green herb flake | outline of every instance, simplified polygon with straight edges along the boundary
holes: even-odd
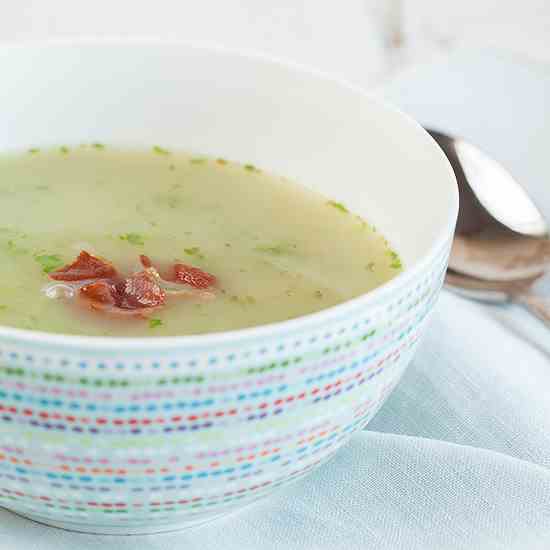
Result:
[[[402,263],[400,259],[398,254],[394,251],[390,249],[389,253],[391,260],[392,258],[392,263],[390,264],[390,268],[397,269],[401,269],[402,267]]]
[[[105,145],[101,143],[97,142],[93,143],[90,145],[95,149],[99,151],[101,151],[105,150]]]
[[[30,148],[29,150],[28,148],[28,153],[34,155],[34,154],[38,154],[40,151],[40,149],[38,148]]]
[[[151,329],[159,327],[163,325],[162,319],[154,318],[149,320],[149,328],[151,328]]]
[[[190,161],[191,164],[203,164],[207,161],[206,160],[205,158],[195,157],[196,158],[191,158]]]
[[[25,248],[18,245],[14,240],[10,239],[6,243],[8,251],[11,255],[16,256],[26,254],[30,251],[29,250]]]
[[[281,243],[280,244],[270,245],[259,245],[253,248],[257,251],[277,256],[285,255],[289,255],[295,252],[297,248],[297,244]]]
[[[369,272],[374,272],[375,268],[375,262],[369,262],[366,266],[366,270],[371,271]]]
[[[144,237],[141,235],[137,233],[130,232],[130,233],[123,234],[119,236],[120,240],[126,241],[130,244],[134,245],[135,246],[143,246],[145,241]]]
[[[260,171],[255,165],[251,164],[246,164],[242,167],[247,171],[252,172],[260,172]]]
[[[328,202],[327,200],[327,205],[331,206],[342,212],[347,214],[349,212],[348,210],[342,203],[334,201],[335,200],[329,200]]]
[[[175,171],[176,168],[174,164],[170,164],[168,167],[169,170],[171,171]]]
[[[152,147],[152,151],[157,154],[166,156],[171,154],[170,151],[157,145],[156,145]]]
[[[44,184],[39,184],[41,185],[36,185],[34,188],[37,190],[44,191],[49,190],[49,186]]]
[[[5,305],[0,305],[0,311],[4,311],[8,309],[9,308]]]
[[[60,256],[56,255],[36,255],[35,259],[42,267],[42,271],[45,273],[49,273],[63,266],[64,263]]]
[[[184,248],[184,253],[187,255],[193,256],[197,256],[199,258],[204,258],[204,257],[201,253],[199,247],[190,247],[188,248]]]
[[[59,146],[59,152],[62,154],[68,154],[70,151],[69,147],[65,146],[61,146],[60,148]]]
[[[317,290],[314,292],[314,296],[319,299],[322,299],[324,296],[321,290]]]

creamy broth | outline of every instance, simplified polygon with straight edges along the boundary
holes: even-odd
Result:
[[[148,151],[126,151],[95,144],[71,148],[62,148],[0,156],[0,325],[67,334],[126,336],[163,336],[207,333],[242,328],[289,319],[321,310],[372,290],[395,276],[402,268],[400,259],[375,229],[344,206],[288,180],[264,172],[253,166],[171,152],[156,146]],[[121,273],[130,274],[140,270],[139,255],[144,254],[161,264],[179,261],[215,275],[217,281],[209,299],[196,295],[167,299],[164,306],[140,316],[117,316],[77,304],[81,298],[51,297],[43,290],[51,287],[51,273],[74,260],[82,250],[111,261]]]

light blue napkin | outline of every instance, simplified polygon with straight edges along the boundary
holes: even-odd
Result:
[[[444,291],[415,361],[392,396],[368,427],[330,462],[305,480],[267,500],[204,527],[173,534],[138,537],[112,537],[81,535],[43,527],[0,511],[0,550],[91,550],[276,549],[478,550],[550,549],[550,331],[517,307],[480,306]],[[463,134],[504,162],[529,189],[550,218],[550,71],[519,60],[509,59],[490,52],[462,52],[435,65],[409,72],[384,90],[384,94],[424,122]]]

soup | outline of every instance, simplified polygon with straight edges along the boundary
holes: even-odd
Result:
[[[249,165],[173,152],[155,146],[150,151],[125,151],[96,144],[42,151],[33,148],[24,154],[0,156],[0,325],[58,333],[103,336],[163,336],[195,334],[231,330],[285,320],[318,311],[370,291],[395,276],[402,268],[400,259],[376,229],[340,204],[297,184]]]

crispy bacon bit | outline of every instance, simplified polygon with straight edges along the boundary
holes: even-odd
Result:
[[[143,267],[147,269],[153,267],[152,261],[151,260],[148,256],[144,255],[139,255],[140,261]]]
[[[198,289],[205,289],[214,286],[217,281],[216,277],[198,268],[184,264],[178,263],[174,267],[175,280],[184,283]]]
[[[124,309],[152,308],[165,304],[166,293],[159,285],[156,279],[148,271],[144,271],[135,274],[121,281],[115,285],[117,306]]]
[[[195,267],[179,263],[174,264],[171,275],[165,278],[161,277],[148,256],[140,255],[140,261],[144,269],[125,278],[119,276],[113,265],[84,251],[83,250],[73,263],[50,273],[50,278],[59,281],[65,281],[67,286],[88,303],[91,309],[103,311],[118,316],[146,317],[157,308],[165,304],[167,294],[175,296],[195,296],[204,299],[215,297],[214,293],[206,290],[216,285],[216,277]]]
[[[112,282],[104,281],[98,281],[82,287],[80,290],[81,295],[92,302],[109,305],[113,305],[116,303],[115,296],[116,290]]]
[[[116,270],[112,264],[100,258],[94,256],[85,251],[82,251],[73,263],[56,270],[49,274],[50,278],[59,281],[81,281],[89,279],[103,279],[112,278],[117,275]]]

